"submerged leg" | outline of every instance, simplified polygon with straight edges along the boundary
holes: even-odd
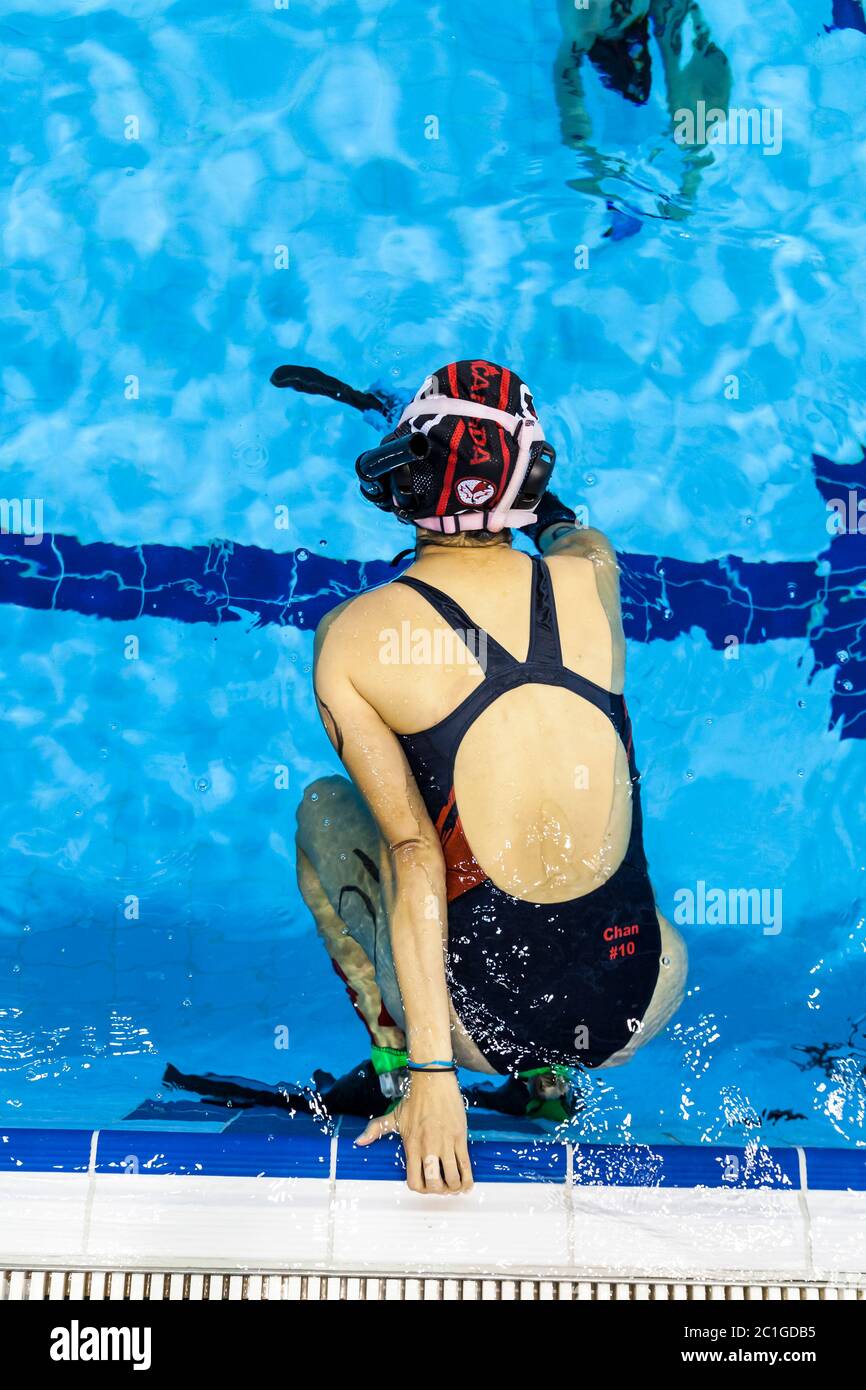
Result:
[[[378,832],[357,792],[347,778],[336,776],[317,780],[307,788],[298,810],[297,869],[299,887],[337,974],[342,978],[354,1007],[376,1048],[401,1049],[405,1046],[401,1008],[381,899],[378,864]]]
[[[586,110],[580,68],[583,55],[574,44],[564,40],[560,47],[555,63],[555,92],[559,111],[560,125],[563,143],[572,148],[580,149],[590,140],[592,133],[591,120]]]
[[[700,102],[707,111],[728,113],[732,82],[732,70],[727,56],[714,42],[708,25],[698,4],[693,0],[652,0],[651,13],[653,33],[660,49],[666,82],[668,111],[675,124],[688,111],[695,120]],[[682,196],[689,205],[698,193],[702,171],[713,163],[713,149],[701,142],[683,148]],[[691,51],[687,62],[682,63],[684,36],[689,36]],[[671,211],[678,206],[672,202]]]

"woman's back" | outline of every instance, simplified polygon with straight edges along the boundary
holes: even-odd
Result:
[[[454,747],[453,788],[465,840],[480,868],[496,886],[516,897],[543,904],[580,898],[607,880],[621,864],[630,838],[632,795],[627,752],[608,714],[573,689],[531,677],[514,684],[481,709]],[[479,642],[471,630],[463,642],[422,593],[396,582],[352,601],[338,619],[353,684],[395,734],[410,735],[435,728],[479,690],[488,663],[484,635],[522,663],[529,649],[535,567],[527,555],[499,546],[466,548],[432,547],[404,575],[451,597],[483,633]],[[610,602],[616,578],[601,571],[616,565],[610,552],[595,559],[561,556],[548,561],[563,665],[607,692],[622,690],[623,642],[617,607]]]

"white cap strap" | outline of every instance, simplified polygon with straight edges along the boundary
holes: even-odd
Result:
[[[492,420],[504,426],[513,434],[523,417],[484,404],[439,395],[412,400],[404,410],[397,426],[421,416],[433,416],[437,418],[448,415]]]
[[[514,513],[510,512],[511,505],[522,489],[530,465],[531,445],[536,439],[544,440],[544,435],[539,422],[534,419],[522,419],[519,428],[519,451],[512,475],[506,488],[492,512],[488,529],[495,532],[502,529],[506,526],[524,524],[513,521]]]
[[[508,512],[500,525],[492,525],[493,513],[486,511],[474,511],[451,516],[437,516],[413,519],[413,524],[420,527],[445,534],[455,534],[459,532],[485,529],[493,531],[511,527],[518,528],[534,523],[537,519],[535,511],[521,509]]]

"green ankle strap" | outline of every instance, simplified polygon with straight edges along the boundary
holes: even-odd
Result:
[[[532,1097],[527,1104],[525,1113],[527,1118],[537,1118],[561,1124],[571,1118],[570,1113],[562,1097],[556,1096],[550,1098]],[[540,1076],[552,1074],[563,1079],[570,1080],[571,1068],[559,1065],[526,1069],[517,1072],[517,1076],[522,1080],[528,1080]]]
[[[371,1045],[371,1060],[375,1073],[378,1075],[405,1068],[408,1061],[408,1054],[406,1050],[382,1047]]]
[[[527,1079],[542,1075],[551,1074],[562,1078],[569,1079],[573,1069],[562,1065],[551,1065],[521,1070],[515,1074],[521,1079]]]

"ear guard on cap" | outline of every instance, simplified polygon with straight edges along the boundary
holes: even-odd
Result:
[[[544,440],[530,445],[530,461],[527,473],[516,501],[518,507],[534,510],[549,484],[556,458],[555,448],[548,442]]]

